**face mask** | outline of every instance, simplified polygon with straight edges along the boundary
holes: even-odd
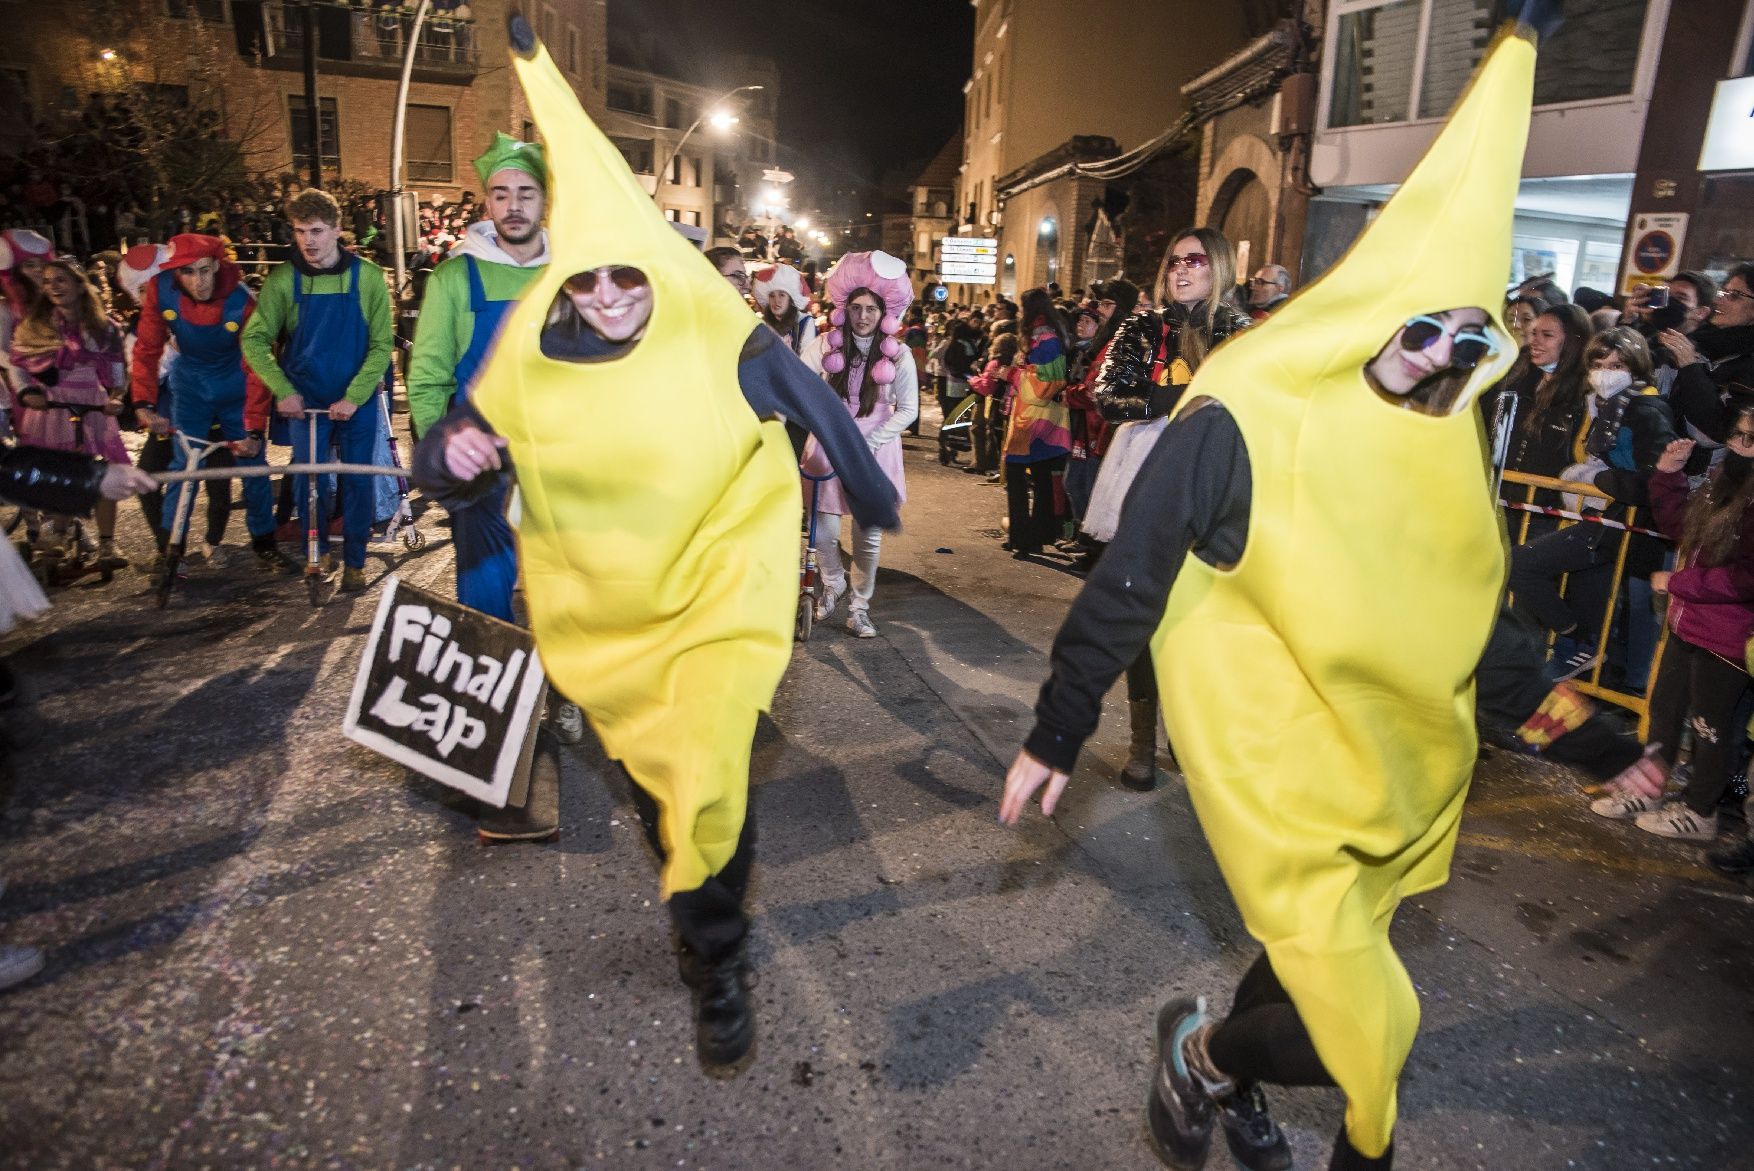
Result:
[[[1544,374],[1552,374],[1557,368],[1558,362],[1549,364],[1544,364],[1537,366]]]
[[[1748,480],[1750,474],[1754,472],[1754,456],[1744,456],[1726,448],[1719,474],[1719,478],[1723,487],[1730,490],[1737,489]]]
[[[1631,373],[1622,370],[1596,369],[1589,372],[1589,380],[1595,393],[1605,399],[1629,388],[1632,383]]]

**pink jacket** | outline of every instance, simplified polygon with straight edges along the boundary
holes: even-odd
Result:
[[[1724,564],[1716,566],[1690,566],[1677,570],[1670,579],[1668,621],[1671,630],[1684,641],[1737,663],[1744,663],[1748,639],[1754,635],[1754,507],[1742,516],[1737,544]],[[1653,472],[1648,485],[1658,525],[1664,533],[1679,541],[1682,532],[1689,498],[1687,479],[1683,473]]]

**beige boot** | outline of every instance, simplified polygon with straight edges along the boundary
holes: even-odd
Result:
[[[559,833],[559,802],[560,758],[558,744],[551,732],[544,728],[536,733],[534,750],[527,764],[527,774],[522,783],[514,781],[506,808],[484,810],[477,824],[478,836],[484,844],[547,841]]]
[[[1131,729],[1131,743],[1128,758],[1121,774],[1122,781],[1127,787],[1139,791],[1149,791],[1155,788],[1158,778],[1156,743],[1157,707],[1154,699],[1135,699],[1128,703]]]

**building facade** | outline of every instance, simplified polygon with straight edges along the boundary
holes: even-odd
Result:
[[[773,167],[779,78],[776,65],[766,58],[742,57],[725,62],[726,73],[736,78],[724,86],[692,84],[655,72],[612,62],[609,66],[603,126],[670,220],[706,230],[710,238],[723,238],[727,222],[742,223],[755,214],[754,203],[761,198],[763,172]],[[722,115],[726,125],[715,125],[715,115]]]
[[[1141,146],[1172,126],[1187,108],[1179,87],[1201,69],[1246,42],[1251,3],[1208,4],[1190,0],[1094,0],[1074,5],[1045,0],[974,0],[977,11],[973,63],[965,94],[963,158],[955,192],[960,233],[998,237],[1001,262],[997,289],[1010,295],[1032,284],[1055,280],[1067,289],[1084,283],[1083,261],[1092,214],[1091,202],[1103,183],[1055,174],[1065,163],[1089,155],[1100,140],[1108,140],[1118,153]],[[953,285],[953,295],[968,301],[994,290]]]
[[[0,40],[0,124],[52,131],[80,119],[96,96],[119,103],[150,99],[212,108],[217,134],[239,141],[248,171],[308,177],[314,149],[304,102],[305,5],[275,0],[97,0],[74,8],[0,0],[0,14],[15,34]],[[528,136],[534,130],[507,58],[505,22],[510,0],[478,0],[468,5],[439,0],[415,38],[412,6],[318,1],[310,5],[315,43],[320,143],[315,148],[325,182],[350,181],[378,191],[391,188],[391,130],[402,63],[412,41],[414,65],[406,115],[404,185],[420,195],[453,199],[480,185],[469,164],[498,130]],[[523,6],[588,111],[601,119],[606,97],[605,0],[544,0]]]

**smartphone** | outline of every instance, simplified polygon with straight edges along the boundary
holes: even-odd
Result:
[[[1656,309],[1668,307],[1670,301],[1670,290],[1668,285],[1651,285],[1648,289],[1645,305],[1646,309]]]

